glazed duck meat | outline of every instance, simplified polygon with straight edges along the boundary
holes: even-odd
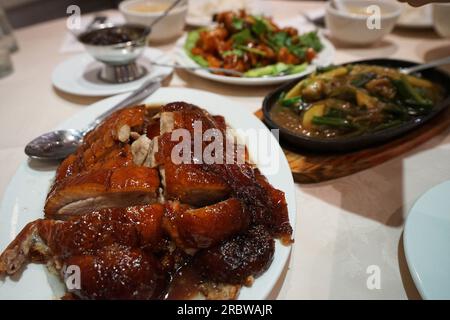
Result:
[[[249,162],[245,148],[234,141],[231,152],[225,145],[230,141],[225,120],[222,116],[214,116],[199,107],[182,102],[174,102],[161,107],[147,106],[136,106],[117,111],[89,132],[76,152],[64,160],[58,168],[44,206],[44,218],[29,223],[0,256],[0,274],[13,275],[29,262],[46,263],[49,270],[65,280],[68,266],[76,266],[79,270],[81,287],[67,287],[67,297],[78,299],[164,299],[200,297],[210,299],[229,299],[236,298],[242,285],[249,285],[270,267],[275,251],[275,240],[279,239],[285,245],[289,245],[293,240],[284,193],[272,187],[256,167]],[[206,149],[211,140],[196,142],[195,134],[206,135],[209,131],[224,137],[218,144],[224,152],[214,151],[214,161],[201,161],[194,148]],[[185,142],[182,136],[187,133],[189,138]]]
[[[68,221],[61,221],[49,219],[41,219],[28,224],[2,254],[0,270],[12,275],[19,270],[22,265],[28,261],[45,261],[51,269],[61,273],[64,279],[64,266],[75,265],[79,267],[80,271],[82,287],[74,292],[79,298],[120,299],[147,299],[159,297],[165,285],[164,274],[158,260],[154,255],[162,239],[161,223],[164,210],[161,204],[120,209],[104,209],[85,215],[78,216]]]

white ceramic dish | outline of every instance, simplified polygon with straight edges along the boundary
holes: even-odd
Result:
[[[223,115],[230,126],[236,129],[257,129],[270,141],[272,146],[270,154],[265,154],[265,161],[279,164],[279,170],[275,173],[271,173],[269,167],[258,163],[260,170],[268,179],[273,186],[284,191],[286,196],[291,224],[295,229],[296,212],[294,184],[287,160],[274,137],[260,120],[233,101],[221,96],[197,90],[173,88],[162,88],[144,101],[148,103],[165,103],[173,101],[184,101],[196,104],[204,108],[213,114]],[[0,213],[0,252],[4,249],[17,234],[28,222],[42,217],[45,198],[55,173],[56,165],[40,166],[34,163],[25,161],[20,166],[6,190],[2,203]],[[55,299],[55,289],[58,293],[55,278],[49,275],[44,265],[38,264],[29,264],[20,277],[14,280],[8,278],[0,283],[0,299]],[[260,277],[256,279],[252,287],[243,287],[238,299],[263,299],[267,298],[282,273],[289,256],[291,248],[281,245],[277,240],[274,258],[270,268]],[[62,123],[58,128],[69,128],[82,129],[98,115],[106,110],[122,99],[125,95],[118,95],[98,102],[89,107],[84,109],[68,120]],[[254,159],[256,145],[248,145],[250,156]]]
[[[419,198],[410,211],[405,226],[403,237],[406,260],[415,284],[423,299],[450,299],[450,214],[450,180],[432,188]]]
[[[294,79],[311,72],[318,66],[327,66],[334,63],[335,49],[331,42],[321,35],[319,35],[324,47],[322,50],[307,68],[304,72],[294,74],[290,75],[271,77],[249,78],[218,75],[205,70],[187,70],[191,73],[203,78],[224,83],[239,85],[255,86],[264,85],[272,85],[282,83],[292,79]],[[184,46],[186,39],[186,35],[177,41],[175,52],[175,56],[177,63],[183,66],[199,66],[185,53]]]
[[[175,38],[182,34],[188,10],[187,1],[183,1],[170,11],[166,17],[153,26],[148,40],[155,42],[165,42]],[[148,26],[162,14],[164,10],[153,12],[139,12],[132,9],[137,5],[148,4],[152,5],[156,4],[165,5],[172,3],[166,0],[128,0],[126,1],[122,1],[119,5],[119,10],[124,16],[126,21],[130,23],[142,24]]]
[[[353,8],[361,13],[356,14],[352,12],[338,10],[332,6],[332,2],[328,2],[326,6],[325,20],[327,28],[334,39],[344,43],[360,46],[364,46],[371,45],[379,41],[385,36],[391,32],[395,25],[400,15],[401,11],[400,7],[395,1],[385,0],[341,0],[342,4],[347,8]],[[371,5],[374,8],[379,8],[380,12],[379,26],[375,25],[376,17],[370,18],[366,14],[368,9],[372,13]]]
[[[59,64],[54,70],[52,76],[52,82],[54,86],[60,90],[71,94],[85,96],[108,96],[131,91],[136,89],[149,77],[172,73],[172,68],[155,66],[151,66],[151,61],[161,63],[170,63],[172,62],[168,55],[162,51],[151,48],[146,48],[141,57],[138,58],[137,63],[146,67],[149,71],[147,75],[134,81],[120,84],[112,84],[99,80],[97,76],[98,72],[102,66],[100,62],[94,60],[89,54],[85,53],[74,56]]]

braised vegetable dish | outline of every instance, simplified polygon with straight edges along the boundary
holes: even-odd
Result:
[[[322,50],[323,46],[316,32],[312,32],[299,35],[297,29],[289,27],[283,28],[278,27],[270,18],[248,14],[244,11],[236,12],[221,12],[213,17],[217,26],[209,29],[202,29],[189,32],[185,45],[185,52],[198,64],[205,67],[223,68],[243,72],[245,77],[252,77],[271,76],[283,74],[292,74],[304,71],[306,67],[316,56]]]
[[[403,74],[397,69],[372,65],[356,64],[350,64],[345,66],[333,67],[319,70],[298,83],[287,92],[282,92],[277,103],[271,110],[272,119],[278,125],[296,133],[311,137],[329,138],[360,135],[395,127],[429,113],[439,101],[443,100],[443,91],[440,86],[420,77]]]

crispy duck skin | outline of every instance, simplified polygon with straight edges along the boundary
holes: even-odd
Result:
[[[59,265],[64,264],[65,259],[73,255],[93,254],[105,247],[115,244],[137,248],[147,248],[151,251],[159,250],[162,240],[162,221],[164,210],[161,204],[137,206],[125,208],[111,208],[99,210],[88,214],[77,216],[67,221],[61,221],[50,219],[40,219],[30,223],[26,226],[0,256],[0,273],[5,272],[9,274],[13,274],[29,261],[54,261]]]
[[[268,269],[272,261],[275,248],[273,238],[263,225],[259,225],[251,228],[245,233],[223,242],[217,246],[199,252],[194,259],[194,264],[200,271],[206,279],[225,283],[236,284],[246,284],[250,276],[257,277]]]
[[[70,220],[59,224],[47,224],[41,227],[41,236],[51,249],[53,254],[59,257],[65,258],[71,255],[75,255],[93,253],[97,250],[116,243],[125,246],[142,248],[147,247],[153,250],[157,250],[162,240],[162,221],[164,210],[161,204],[137,206],[125,208],[114,208],[102,209]]]
[[[164,291],[166,280],[159,261],[152,255],[139,248],[132,248],[116,245],[111,245],[100,250],[94,255],[77,255],[71,256],[65,261],[67,265],[79,265],[81,277],[81,289],[70,290],[79,298],[84,299],[134,299],[143,300],[160,298],[161,293]]]
[[[292,228],[289,221],[287,206],[283,192],[274,188],[265,179],[258,171],[248,164],[225,164],[221,165],[213,164],[205,164],[201,167],[207,171],[211,171],[223,177],[232,189],[232,196],[242,201],[246,209],[252,217],[252,224],[256,225],[261,224],[266,226],[268,230],[274,237],[279,238],[286,244],[292,243]]]
[[[138,206],[127,208],[104,209],[65,221],[42,219],[29,223],[9,246],[0,257],[0,273],[14,274],[26,263],[32,261],[50,262],[60,272],[63,279],[65,270],[63,266],[75,265],[80,268],[81,276],[81,289],[72,291],[78,298],[87,299],[150,299],[159,297],[165,286],[165,276],[158,260],[153,256],[152,252],[158,249],[162,234],[163,205],[157,204],[144,206]]]
[[[207,172],[201,169],[200,165],[194,164],[174,164],[171,159],[169,154],[160,166],[160,173],[164,190],[164,195],[167,200],[178,200],[184,203],[199,207],[215,203],[227,198],[231,190],[227,183],[219,176],[212,172]],[[166,145],[166,138],[170,137],[166,135],[159,141],[160,145],[159,150],[173,150],[167,146],[174,144],[170,141]]]
[[[234,235],[246,230],[249,224],[249,217],[244,211],[240,202],[237,199],[232,198],[209,206],[196,209],[189,208],[187,205],[183,205],[177,202],[170,202],[166,204],[164,223],[164,228],[179,247],[186,249],[191,249],[208,248]]]
[[[274,236],[281,239],[285,244],[289,244],[292,240],[292,228],[290,225],[284,193],[272,187],[260,173],[247,163],[242,164],[236,163],[227,163],[224,157],[222,164],[208,164],[194,165],[195,171],[200,172],[204,175],[209,173],[218,178],[228,186],[227,194],[242,200],[245,205],[246,209],[251,215],[254,224],[264,224]],[[162,125],[161,128],[165,127],[168,131],[179,128],[185,128],[193,132],[193,125],[194,121],[201,121],[203,130],[214,128],[225,131],[225,124],[220,117],[216,118],[211,116],[205,111],[193,105],[181,102],[176,102],[165,105],[162,109],[161,114],[161,121],[164,120],[170,124]],[[183,186],[184,179],[181,177],[174,181],[166,182],[166,188],[180,188],[168,196],[178,196],[183,195],[182,189],[192,193],[194,189],[189,189],[189,183]],[[167,163],[169,151],[164,150],[172,150],[174,145],[167,141],[170,139],[163,137],[160,142],[160,151],[157,157],[163,155],[165,158],[161,162]],[[222,155],[226,158],[226,152],[231,152],[227,149]],[[234,153],[227,158],[235,158]],[[166,173],[165,175],[166,181],[170,175]],[[165,114],[171,114],[167,116],[162,116]],[[167,146],[163,145],[167,142]]]
[[[180,128],[189,130],[193,138],[194,121],[201,121],[202,125],[202,131],[213,128],[224,130],[225,123],[221,117],[218,117],[219,125],[216,125],[213,118],[207,114],[204,110],[192,105],[182,102],[175,102],[163,106],[161,112],[161,135],[158,140],[158,151],[155,156],[156,161],[160,166],[160,171],[164,188],[166,200],[178,200],[184,203],[199,207],[215,203],[224,200],[229,196],[231,189],[223,179],[217,174],[203,170],[200,165],[195,163],[194,156],[194,152],[189,155],[189,163],[174,163],[172,156],[172,152],[177,144],[179,144],[178,140],[173,141],[171,135],[172,131]]]
[[[133,163],[130,150],[128,144],[122,143],[127,141],[126,138],[127,129],[139,131],[142,130],[146,122],[146,109],[144,105],[133,107],[120,110],[114,113],[93,130],[86,134],[83,140],[83,144],[79,148],[74,154],[65,159],[58,169],[55,180],[55,185],[67,177],[75,175],[98,168],[111,169],[119,167],[131,165]],[[122,136],[118,137],[120,132],[122,132]]]
[[[194,121],[201,121],[202,127],[202,131],[213,128],[224,131],[226,128],[225,122],[221,116],[213,117],[206,111],[194,105],[183,102],[174,102],[165,105],[161,109],[161,115],[166,114],[167,119],[171,119],[172,125],[168,127],[168,124],[162,124],[161,129],[167,127],[169,130],[161,130],[161,134],[165,133],[164,131],[170,132],[174,129],[180,129],[178,128],[186,129],[193,132],[194,128]],[[163,121],[163,115],[160,120]]]
[[[275,188],[269,183],[264,175],[262,175],[258,169],[254,169],[254,172],[256,179],[261,187],[264,189],[267,196],[267,203],[271,211],[271,218],[269,223],[267,224],[274,235],[279,238],[285,245],[289,245],[293,242],[292,237],[292,226],[290,225],[287,205],[285,196],[284,192],[281,191]]]
[[[65,179],[59,183],[52,189],[47,198],[44,209],[46,217],[64,217],[64,215],[80,214],[103,208],[112,207],[124,207],[141,204],[155,202],[157,198],[157,192],[160,184],[158,172],[154,169],[143,167],[122,167],[116,169],[91,171],[71,177]]]

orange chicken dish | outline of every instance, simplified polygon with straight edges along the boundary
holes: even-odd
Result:
[[[270,267],[274,255],[276,238],[287,246],[293,241],[284,192],[274,188],[251,162],[224,161],[220,164],[174,163],[170,155],[178,141],[173,141],[172,134],[175,129],[184,129],[193,132],[195,121],[202,121],[202,130],[215,129],[225,133],[227,126],[224,117],[211,115],[199,107],[182,102],[174,102],[160,107],[141,105],[118,110],[86,135],[80,147],[60,164],[46,199],[43,218],[29,223],[0,255],[0,275],[13,276],[29,263],[43,263],[66,284],[68,266],[77,266],[81,278],[79,287],[66,289],[65,299],[236,299],[242,286],[251,286],[253,281]]]

